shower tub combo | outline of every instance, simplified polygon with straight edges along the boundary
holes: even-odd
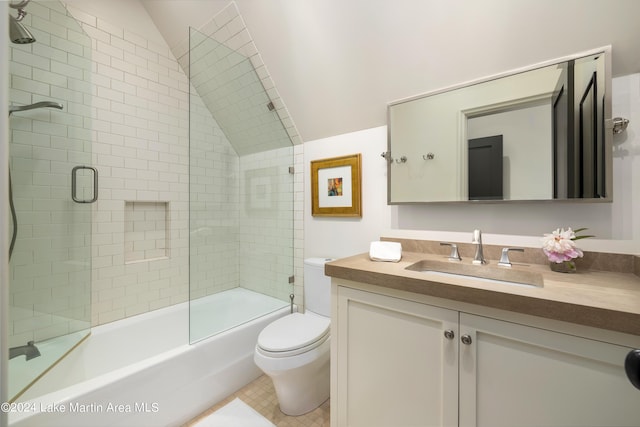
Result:
[[[234,289],[93,328],[91,334],[34,383],[8,407],[10,427],[64,426],[179,426],[262,374],[253,361],[258,334],[266,325],[290,312],[289,303],[241,288]],[[268,129],[268,142],[256,137],[250,146],[261,152],[247,151],[243,139],[236,141],[217,138],[213,145],[208,138],[189,137],[189,159],[216,159],[211,166],[190,168],[189,182],[202,185],[191,186],[189,211],[195,224],[219,224],[221,217],[240,218],[239,222],[223,223],[221,231],[233,227],[264,233],[250,236],[224,232],[232,241],[216,241],[212,251],[221,251],[228,247],[241,248],[246,265],[256,265],[242,281],[255,288],[266,282],[281,283],[289,290],[294,246],[294,192],[290,165],[294,163],[293,143],[278,114],[267,113],[232,121],[231,126],[240,123],[243,129]],[[204,35],[194,32],[195,42],[205,56],[189,55],[190,70],[201,68],[209,72],[189,76],[190,85],[206,94],[213,93],[210,83],[235,85],[240,75],[255,96],[262,90],[260,106],[272,104],[250,59]],[[82,221],[66,214],[65,246],[76,257],[64,262],[79,269],[70,275],[77,281],[72,283],[86,299],[82,313],[90,313],[91,243],[91,203],[97,199],[97,173],[94,168],[93,199],[76,201],[73,178],[76,164],[69,161],[59,182],[67,182],[67,174],[71,172],[71,189],[50,191],[61,196],[55,203],[69,205]],[[66,32],[66,25],[72,25],[80,47],[90,45],[92,40],[59,2],[39,2],[40,19],[31,20],[31,25],[44,36],[59,26]],[[204,132],[195,132],[194,136],[225,133],[213,117],[219,106],[204,96],[190,96],[189,114],[190,124],[203,126]],[[36,42],[34,35],[20,22],[26,13],[24,8],[30,0],[10,4],[19,11],[18,18],[9,17],[11,43],[27,44]],[[90,49],[81,49],[88,54],[78,65],[77,94],[83,99],[91,99],[93,92]],[[12,253],[14,244],[21,250],[18,223],[27,229],[31,215],[18,216],[10,198],[13,233],[9,247]],[[49,160],[32,156],[12,164],[15,178],[28,177],[34,161]],[[52,100],[9,108],[10,115],[37,108],[61,110],[64,106]],[[21,188],[20,198],[40,203],[42,190],[16,180],[14,188]],[[90,164],[93,156],[90,143],[69,149],[69,158]],[[63,355],[69,347],[61,347],[57,337],[36,343],[44,358],[51,355],[50,344]],[[237,76],[226,72],[229,61],[225,55],[218,61],[219,49],[226,49],[238,64],[233,67],[242,73]],[[248,111],[244,88],[235,92],[234,110]],[[58,54],[42,49],[37,56],[44,61],[55,61]],[[210,238],[195,242],[190,238],[190,254],[199,254],[198,244],[208,245]],[[202,202],[211,200],[225,200],[220,211]],[[228,175],[238,177],[229,185],[220,185],[218,180]],[[207,263],[208,246],[203,258],[191,257],[189,267],[198,262]],[[49,241],[41,247],[43,259],[49,259]],[[217,80],[216,71],[230,79],[227,83]],[[202,117],[191,114],[202,109],[202,102],[207,107]],[[33,369],[36,364],[29,361],[24,363],[34,377]],[[241,147],[247,160],[240,162],[237,154]],[[51,211],[48,206],[38,206],[38,213]],[[91,120],[89,109],[78,114]],[[20,281],[12,280],[12,289],[19,289]],[[219,163],[226,165],[223,171],[213,170]],[[227,193],[207,194],[213,188]],[[90,319],[83,319],[82,335]],[[235,15],[225,14],[235,26]],[[47,16],[56,16],[60,21],[49,21]],[[18,378],[17,371],[11,369],[9,375]],[[27,379],[15,388],[21,390]],[[218,63],[218,68],[211,67],[211,61]],[[218,274],[212,268],[207,274]],[[268,159],[270,167],[262,167]],[[87,193],[92,189],[86,181]]]
[[[10,427],[63,426],[67,427],[144,425],[149,426],[180,426],[262,374],[252,361],[258,334],[270,322],[290,312],[290,306],[281,301],[240,287],[202,298],[192,303],[191,311],[210,315],[209,324],[231,323],[228,318],[240,315],[245,319],[244,323],[192,344],[188,344],[189,324],[189,302],[183,303],[94,328],[90,336],[23,394],[14,405],[9,417]]]

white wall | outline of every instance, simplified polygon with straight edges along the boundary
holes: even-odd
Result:
[[[640,71],[637,44],[640,28],[637,24],[640,2],[633,0],[485,0],[481,1],[395,0],[238,0],[239,7],[262,55],[305,141],[310,141],[386,124],[385,106],[390,101],[582,51],[612,44],[614,52],[613,73],[624,75]],[[151,5],[159,0],[146,0]]]
[[[612,90],[612,103],[613,117],[624,117],[630,120],[629,126],[625,132],[613,137],[613,164],[614,202],[612,206],[612,215],[614,219],[612,225],[612,235],[634,240],[636,245],[636,253],[640,252],[638,248],[640,237],[640,117],[640,73],[613,79]]]
[[[614,136],[614,203],[519,203],[503,205],[488,204],[484,205],[410,205],[390,206],[386,205],[386,164],[379,154],[386,150],[386,127],[380,127],[304,143],[305,181],[305,256],[345,256],[368,251],[369,243],[381,236],[391,236],[432,240],[470,242],[472,229],[483,229],[485,243],[539,247],[542,235],[560,227],[586,227],[598,238],[579,241],[584,250],[620,253],[640,253],[640,135],[635,131],[640,125],[640,75],[634,74],[613,79],[613,116],[628,117],[632,121],[624,134]],[[363,219],[313,218],[310,212],[309,162],[317,159],[338,156],[362,152],[363,196]]]
[[[75,9],[79,17],[80,10],[86,13],[90,16],[99,17],[99,19],[105,26],[114,25],[138,35],[144,35],[145,39],[153,43],[157,43],[163,45],[167,44],[141,3],[137,0],[64,0],[63,3],[70,7]],[[189,35],[186,26],[182,30],[185,38]]]
[[[386,162],[380,155],[386,148],[386,126],[304,143],[305,204],[304,209],[305,230],[304,235],[305,257],[343,257],[368,251],[369,242],[378,239],[382,230],[389,225],[391,217],[391,208],[386,205],[387,190],[386,185]],[[310,161],[357,153],[362,153],[362,218],[351,218],[311,217]]]

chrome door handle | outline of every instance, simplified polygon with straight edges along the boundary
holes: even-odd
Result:
[[[74,202],[79,203],[94,203],[98,198],[98,172],[96,168],[88,166],[75,166],[72,170],[71,195]],[[91,170],[93,173],[93,197],[90,199],[81,199],[76,196],[77,186],[77,174],[78,170]]]
[[[455,338],[455,334],[453,330],[445,330],[444,333],[444,337],[449,340],[453,340]]]
[[[470,335],[466,334],[461,336],[461,342],[466,345],[468,345],[472,344],[472,339]]]

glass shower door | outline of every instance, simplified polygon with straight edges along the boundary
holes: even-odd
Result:
[[[35,37],[36,42],[28,44],[10,44],[10,147],[11,202],[16,220],[10,222],[16,234],[10,261],[9,310],[9,354],[8,396],[13,400],[88,335],[91,322],[91,262],[92,202],[97,196],[97,172],[88,166],[92,164],[91,141],[91,40],[60,2],[30,2],[25,8],[27,15],[22,22]]]
[[[239,52],[194,29],[190,29],[189,71],[190,85],[190,219],[190,342],[198,341],[289,305],[292,291],[294,226],[293,208],[294,200],[292,167],[294,163],[293,144],[251,60]]]

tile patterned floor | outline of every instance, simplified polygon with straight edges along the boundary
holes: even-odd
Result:
[[[301,416],[295,417],[287,416],[280,411],[271,379],[268,376],[264,375],[254,381],[209,409],[183,426],[184,427],[190,427],[198,421],[238,397],[273,423],[278,427],[330,427],[330,404],[329,399],[325,402],[317,409]]]

